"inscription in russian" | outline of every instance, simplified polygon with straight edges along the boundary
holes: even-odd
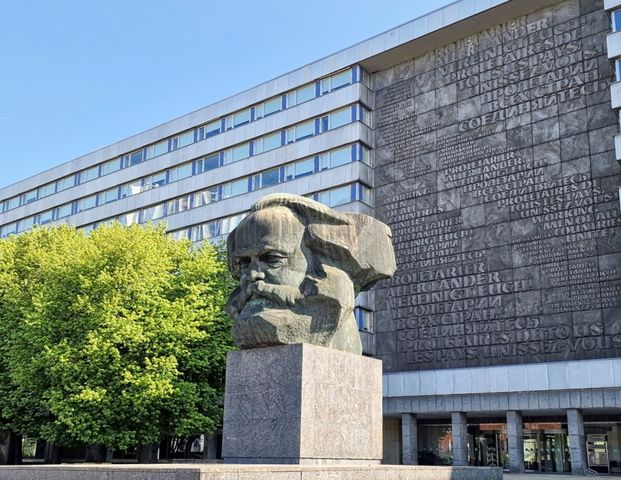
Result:
[[[614,316],[621,303],[621,219],[617,189],[621,179],[612,155],[600,155],[611,150],[616,121],[607,92],[613,76],[605,56],[605,32],[590,34],[586,17],[568,3],[564,6],[541,10],[449,45],[411,61],[413,68],[397,68],[376,74],[382,87],[376,91],[376,143],[378,159],[376,201],[377,216],[392,227],[398,271],[391,280],[379,284],[376,293],[376,347],[387,371],[413,370],[603,357],[621,354],[621,319]],[[609,175],[602,174],[604,158],[609,162]]]

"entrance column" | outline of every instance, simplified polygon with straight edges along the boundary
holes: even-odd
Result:
[[[452,428],[453,450],[453,466],[468,466],[468,446],[467,423],[466,413],[462,412],[452,412]]]
[[[568,434],[571,462],[571,470],[573,475],[584,475],[584,471],[587,466],[587,460],[584,429],[582,411],[579,409],[567,409]]]
[[[522,413],[519,411],[506,411],[507,424],[508,442],[509,464],[510,471],[513,473],[523,473],[525,469],[524,464],[524,450],[523,427]]]
[[[407,413],[401,415],[402,439],[402,456],[404,465],[418,465],[417,431],[417,420],[416,415]]]

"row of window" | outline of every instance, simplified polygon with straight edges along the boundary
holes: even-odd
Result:
[[[174,231],[169,233],[176,239],[188,238],[193,242],[199,242],[207,240],[216,242],[222,239],[231,232],[248,213],[244,212],[233,216],[218,219],[208,222],[179,230]],[[331,189],[307,195],[307,196],[328,206],[333,207],[349,203],[353,201],[359,201],[371,206],[373,205],[372,190],[367,186],[361,183],[356,182]]]
[[[614,32],[621,31],[621,9],[618,9],[611,12],[611,21],[612,31]]]
[[[17,225],[17,233],[31,228],[28,222],[37,223],[42,225],[87,210],[158,187],[238,161],[290,143],[334,129],[357,120],[361,120],[370,125],[370,112],[360,104],[355,104],[326,115],[306,121],[288,128],[267,135],[224,151],[216,152],[200,159],[190,161],[167,170],[134,180],[126,184],[109,189],[68,203],[22,220]],[[360,152],[360,160],[368,162],[369,157],[368,153]],[[320,164],[317,171],[328,168],[325,164]],[[298,165],[297,169],[307,168]],[[311,125],[312,129],[308,130],[307,125]],[[272,141],[276,137],[280,142]],[[291,176],[289,171],[285,176]]]
[[[228,198],[271,186],[355,161],[360,161],[370,164],[370,150],[359,142],[306,158],[275,168],[211,187],[203,191],[189,194],[145,209],[127,214],[126,224],[149,221]],[[155,187],[176,181],[191,175],[196,166],[191,162],[166,171],[148,176],[130,183],[92,195],[0,227],[0,238],[16,233],[20,233],[31,228],[36,224],[45,225],[73,214],[127,197]]]
[[[350,84],[365,80],[365,73],[360,67],[356,66],[333,75],[306,85],[230,115],[186,131],[116,158],[65,177],[4,201],[0,203],[0,213],[5,212],[97,178],[137,164],[163,154],[206,139],[225,131],[238,127],[277,112],[310,100]],[[305,130],[301,127],[300,131],[287,132],[287,142],[298,134],[302,135]],[[265,151],[271,148],[279,139],[271,138],[266,140]],[[239,150],[232,155],[242,155],[243,151]]]

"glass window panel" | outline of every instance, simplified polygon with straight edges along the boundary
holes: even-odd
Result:
[[[288,108],[289,108],[296,105],[296,93],[295,91],[287,94],[286,100],[286,104]]]
[[[168,147],[169,143],[168,139],[166,139],[161,141],[154,144],[153,147],[153,157],[158,156],[164,154],[168,152]]]
[[[282,107],[282,101],[281,97],[277,97],[273,99],[266,101],[263,105],[263,115],[266,116],[273,113],[280,111]]]
[[[350,184],[345,186],[334,189],[329,192],[329,206],[331,207],[340,205],[345,204],[351,202],[351,188]]]
[[[220,132],[221,123],[220,120],[216,120],[205,125],[199,128],[199,139],[203,140],[212,136],[219,134]]]
[[[364,146],[362,146],[362,162],[367,164],[368,165],[372,166],[371,159],[371,154],[370,149]]]
[[[18,233],[23,232],[30,229],[34,226],[34,216],[32,216],[18,221],[17,224],[17,231]]]
[[[183,197],[168,201],[166,208],[167,215],[171,215],[185,211],[190,208],[190,194]]]
[[[144,189],[147,190],[151,188],[159,187],[167,184],[167,179],[166,172],[161,172],[150,176],[145,179],[144,184]]]
[[[272,134],[263,137],[263,151],[269,151],[281,147],[281,132],[279,131]]]
[[[129,166],[133,166],[138,164],[142,162],[143,160],[143,150],[138,150],[140,151],[136,151],[129,154]]]
[[[314,158],[310,158],[305,160],[299,161],[295,163],[295,178],[296,178],[314,173]]]
[[[55,190],[56,186],[55,182],[53,182],[46,185],[39,187],[39,198],[41,198],[46,197],[55,193]]]
[[[331,85],[330,78],[326,78],[328,79],[323,79],[321,82],[321,91],[322,93],[326,93],[329,92],[331,87],[329,86]]]
[[[99,194],[100,199],[99,200],[99,205],[103,204],[113,202],[119,199],[119,188],[117,187],[113,187],[115,188],[110,189]]]
[[[164,214],[164,204],[160,204],[150,207],[146,208],[141,211],[141,217],[140,222],[146,222],[161,218]]]
[[[120,170],[121,166],[121,163],[120,158],[117,158],[103,163],[101,166],[101,174],[104,175]]]
[[[188,229],[182,229],[184,230],[179,230],[174,232],[170,232],[171,237],[176,240],[180,240],[187,239],[188,237]]]
[[[296,105],[310,100],[315,98],[315,84],[310,84],[306,86],[296,90]]]
[[[29,191],[23,194],[23,204],[28,204],[33,202],[37,200],[38,196],[38,191],[37,189]]]
[[[177,137],[178,139],[178,147],[176,148],[180,148],[188,145],[193,143],[194,141],[194,130],[190,130],[181,134]]]
[[[330,152],[330,168],[333,168],[351,162],[351,147],[349,146],[344,148]]]
[[[77,212],[81,212],[96,207],[97,203],[97,195],[93,195],[88,197],[81,199],[77,201]]]
[[[8,199],[5,203],[6,206],[5,211],[11,210],[18,207],[20,198],[19,196],[15,196],[15,197]]]
[[[119,216],[118,219],[121,224],[125,226],[130,226],[136,223],[138,223],[139,216],[139,212],[135,211],[137,212],[132,212],[124,214]]]
[[[295,164],[290,164],[285,166],[285,179],[288,180],[292,180],[295,176]]]
[[[262,179],[261,183],[263,188],[278,184],[279,182],[279,169],[278,168],[265,172],[261,173]]]
[[[201,159],[197,161],[197,174],[198,174],[217,168],[219,165],[219,154],[215,154]]]
[[[67,203],[58,207],[57,212],[58,212],[57,217],[59,219],[64,218],[71,215],[72,211],[72,205],[71,203]]]
[[[249,147],[249,143],[247,143],[233,148],[232,152],[232,158],[234,162],[247,158],[250,154]]]
[[[57,183],[57,191],[60,191],[59,192],[72,187],[75,186],[75,181],[76,175],[71,175],[60,179]]]
[[[335,112],[330,115],[330,128],[333,129],[349,123],[351,122],[351,112],[350,107],[342,110]]]
[[[173,168],[168,171],[168,183],[175,182],[191,176],[192,174],[192,164],[191,162],[183,164],[177,167]]]
[[[250,109],[246,109],[246,110],[234,114],[233,117],[233,123],[234,127],[236,127],[244,124],[250,122],[250,113],[251,113]]]
[[[306,137],[312,136],[314,133],[314,120],[309,120],[311,121],[306,122],[295,127],[295,140],[299,140]]]
[[[621,10],[617,10],[612,13],[613,29],[613,31],[620,31],[621,29]]]
[[[360,107],[360,109],[361,121],[365,124],[370,127],[372,127],[372,116],[370,111],[363,107]]]
[[[18,223],[14,222],[13,223],[5,225],[2,227],[0,227],[0,237],[5,237],[11,234],[16,233],[17,224]]]
[[[370,206],[373,206],[372,191],[370,188],[364,185],[360,185],[360,200],[364,203]]]
[[[99,171],[99,167],[95,166],[80,172],[80,183],[84,183],[94,179],[98,177]]]
[[[241,195],[242,194],[247,193],[248,189],[248,180],[247,178],[243,178],[241,179],[230,183],[231,187],[231,196]]]
[[[347,70],[332,76],[330,79],[331,81],[331,85],[330,87],[332,91],[340,87],[347,85],[351,82],[351,69]]]
[[[263,143],[264,143],[262,138],[255,140],[251,143],[253,143],[253,151],[254,155],[256,155],[262,153],[263,153]]]
[[[49,223],[53,220],[53,209],[51,209],[41,213],[39,217],[39,224],[41,225],[45,225]]]
[[[80,231],[81,230],[85,233],[89,233],[95,229],[96,225],[96,224],[92,223],[94,224],[83,225],[85,226],[80,227]]]

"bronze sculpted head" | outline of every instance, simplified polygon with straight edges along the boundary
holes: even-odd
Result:
[[[274,194],[266,197],[253,205],[251,213],[229,235],[227,244],[229,268],[240,284],[230,297],[227,307],[229,313],[235,320],[233,335],[238,346],[242,349],[305,342],[360,354],[361,344],[353,313],[355,296],[361,291],[369,289],[378,281],[392,276],[396,268],[389,227],[369,216],[352,213],[339,213],[319,203],[301,196],[286,194]]]

